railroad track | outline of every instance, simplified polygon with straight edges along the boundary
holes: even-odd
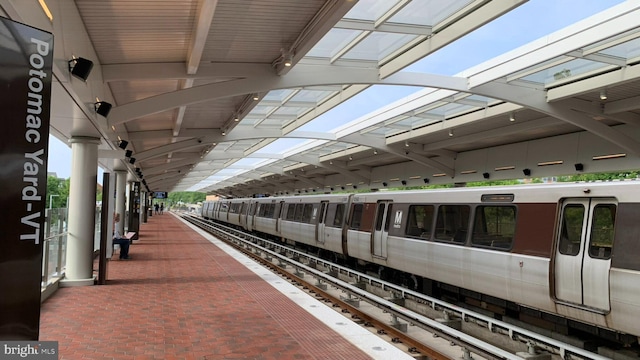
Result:
[[[291,248],[285,244],[271,241],[197,217],[186,215],[183,219],[211,233],[318,298],[331,303],[359,323],[369,328],[417,358],[442,359],[460,358],[513,359],[531,358],[536,359],[585,359],[604,360],[608,358],[533,332],[401,287],[314,256]],[[444,352],[441,345],[434,348],[434,338],[444,341],[450,349]],[[458,347],[456,355],[452,355],[452,347]]]

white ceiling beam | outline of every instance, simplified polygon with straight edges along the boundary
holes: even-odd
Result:
[[[194,30],[190,42],[187,58],[187,74],[196,74],[199,68],[206,41],[210,31],[211,26],[217,5],[218,0],[200,0],[198,3],[198,10],[197,19],[194,24]]]
[[[410,85],[446,88],[466,89],[467,81],[464,77],[455,77],[430,74],[421,74],[418,79],[411,75],[401,73],[380,81],[377,69],[363,69],[328,66],[323,67],[299,65],[286,76],[271,75],[254,78],[233,80],[221,83],[213,83],[180,90],[151,97],[114,107],[108,117],[109,126],[122,124],[135,119],[175,108],[181,106],[198,103],[215,99],[226,98],[258,92],[265,92],[275,89],[297,88],[303,86],[346,84],[363,84]]]

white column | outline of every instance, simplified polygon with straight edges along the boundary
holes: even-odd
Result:
[[[127,171],[116,170],[116,204],[115,211],[120,214],[121,220],[118,224],[118,230],[121,234],[125,234],[124,230],[126,205],[125,202],[126,198],[127,186]]]
[[[93,267],[94,236],[95,230],[95,219],[98,153],[99,138],[75,136],[71,138],[72,160],[68,210],[69,218],[67,244],[65,279],[61,282],[61,286],[85,286],[94,284]]]

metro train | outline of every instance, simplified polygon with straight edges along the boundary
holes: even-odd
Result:
[[[381,191],[368,193],[225,199],[205,202],[201,214],[205,218],[270,236],[357,266],[380,275],[381,279],[398,282],[429,295],[449,298],[491,312],[498,317],[506,315],[566,334],[587,334],[637,347],[640,327],[640,183],[633,181],[614,182],[543,184],[405,191]]]

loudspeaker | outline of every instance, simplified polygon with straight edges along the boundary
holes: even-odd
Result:
[[[96,113],[103,116],[103,117],[107,117],[113,105],[107,102],[102,101],[100,102],[95,103],[95,107]]]
[[[130,164],[134,164],[136,160],[136,159],[132,157],[133,158],[129,158],[129,160]]]
[[[76,77],[84,81],[86,81],[93,67],[93,62],[87,59],[79,57],[81,58],[76,58],[69,61],[69,66],[71,74]]]
[[[523,168],[523,174],[526,176],[530,176],[531,174],[531,170],[529,168],[525,168],[524,170]]]
[[[126,150],[125,154],[126,155],[124,156],[128,158],[132,156],[132,150]]]
[[[576,172],[577,171],[583,171],[584,169],[584,165],[581,163],[577,163],[575,164],[574,164]]]
[[[486,173],[483,173],[483,177],[484,179],[488,179],[490,178],[490,174],[488,172],[484,172]]]
[[[128,145],[128,141],[124,140],[122,140],[120,141],[118,146],[122,149],[125,150]]]

